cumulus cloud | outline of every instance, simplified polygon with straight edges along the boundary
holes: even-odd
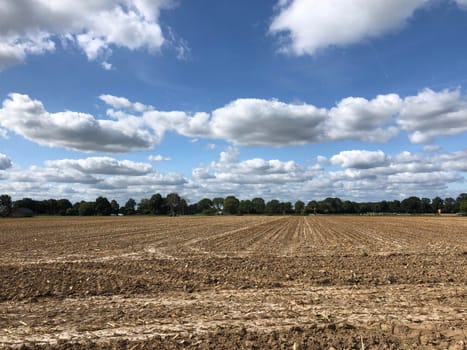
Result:
[[[255,158],[242,161],[238,161],[239,151],[236,147],[228,147],[226,150],[220,153],[218,161],[213,161],[208,165],[203,167],[195,168],[192,173],[193,177],[199,180],[204,180],[209,182],[227,184],[255,184],[296,182],[301,181],[306,177],[308,173],[307,169],[301,167],[294,161],[267,160],[259,158]]]
[[[246,99],[239,99],[226,106],[213,111],[211,123],[212,132],[215,137],[226,139],[239,144],[248,145],[302,144],[316,142],[322,139],[324,131],[323,127],[326,117],[325,109],[319,109],[312,105],[292,105],[274,100]]]
[[[425,89],[417,95],[405,98],[400,112],[397,121],[403,130],[407,131],[411,142],[416,143],[430,143],[435,137],[443,135],[454,135],[467,131],[467,100],[461,96],[460,90],[445,90],[438,92],[429,89]]]
[[[62,169],[33,166],[24,170],[19,169],[9,173],[10,179],[15,182],[22,183],[37,183],[41,184],[52,183],[59,183],[87,185],[95,185],[101,181],[98,177],[88,174],[86,174],[74,169]]]
[[[272,99],[238,99],[211,112],[159,111],[148,105],[111,95],[102,95],[98,97],[110,107],[107,111],[108,119],[97,119],[89,114],[69,111],[54,113],[48,112],[41,102],[20,94],[10,94],[0,110],[0,129],[11,131],[29,140],[52,147],[61,147],[88,152],[95,151],[121,153],[152,148],[161,141],[167,132],[174,132],[195,139],[204,138],[225,140],[235,145],[254,146],[290,146],[346,140],[369,142],[385,142],[396,136],[401,130],[406,131],[412,143],[429,143],[439,136],[460,134],[467,131],[467,102],[458,90],[445,90],[438,92],[427,89],[416,95],[402,98],[396,94],[379,95],[372,99],[349,97],[343,99],[330,108],[320,108],[310,104],[291,104]]]
[[[9,168],[12,166],[12,162],[10,158],[7,155],[0,153],[0,170],[4,170]]]
[[[335,140],[350,139],[374,142],[385,142],[395,136],[399,132],[395,126],[382,127],[385,123],[392,122],[392,118],[400,109],[402,102],[399,96],[395,94],[389,94],[387,95],[380,95],[370,101],[364,98],[348,97],[339,102],[336,107],[332,108],[329,112],[329,120],[327,121],[329,133],[329,138]]]
[[[148,158],[149,161],[157,162],[164,161],[169,161],[172,159],[169,157],[163,156],[159,154],[157,155],[150,155]]]
[[[144,163],[139,163],[127,160],[118,160],[108,157],[91,157],[84,159],[67,159],[48,161],[45,163],[47,167],[61,169],[75,169],[83,173],[92,174],[118,175],[137,176],[144,175],[153,171],[151,165]]]
[[[416,10],[429,2],[429,0],[383,0],[377,1],[357,0],[353,1],[339,0],[332,1],[322,0],[294,0],[288,1],[280,0],[278,4],[279,12],[270,25],[270,32],[274,34],[284,34],[286,42],[282,49],[288,52],[298,55],[308,54],[313,56],[318,50],[332,46],[343,46],[356,43],[365,38],[378,37],[390,31],[400,28],[413,14]]]
[[[112,47],[123,47],[131,50],[140,49],[146,49],[151,52],[157,51],[164,44],[165,40],[159,21],[159,14],[161,9],[172,6],[172,0],[106,0],[84,1],[62,0],[24,0],[20,1],[4,1],[0,7],[0,16],[2,20],[0,24],[0,69],[12,64],[23,61],[28,54],[38,54],[55,50],[55,39],[61,39],[78,45],[85,53],[90,61],[107,56],[111,53]],[[104,68],[110,64],[105,62]]]
[[[456,170],[458,171],[467,172],[467,148],[462,151],[442,154],[435,156],[435,160],[441,163],[444,169]]]
[[[12,93],[3,103],[3,107],[0,111],[0,126],[13,132],[29,140],[51,147],[61,147],[88,152],[97,151],[118,153],[151,148],[158,138],[148,131],[130,124],[131,120],[116,121],[95,119],[92,115],[69,111],[54,113],[47,112],[40,101],[33,100],[27,95]]]
[[[148,106],[138,102],[134,103],[135,102],[130,102],[127,98],[115,96],[107,94],[99,95],[99,99],[106,103],[108,105],[116,109],[133,111],[134,112],[142,112],[154,109],[152,106]]]
[[[34,165],[26,169],[14,168],[2,174],[2,181],[0,181],[0,193],[7,193],[18,198],[26,197],[41,198],[57,198],[64,197],[73,200],[93,200],[99,196],[104,195],[126,201],[130,197],[138,196],[140,198],[156,192],[165,193],[176,191],[181,193],[188,182],[180,173],[164,173],[156,171],[149,164],[136,162],[128,160],[119,160],[108,157],[92,157],[81,159],[63,159],[46,161],[42,167]]]
[[[380,150],[376,151],[356,150],[351,150],[349,151],[343,151],[336,155],[331,158],[331,163],[345,168],[366,169],[378,167],[385,165],[389,162],[384,152]]]

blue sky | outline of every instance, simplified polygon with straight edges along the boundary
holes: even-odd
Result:
[[[362,0],[348,1],[302,0],[254,1],[202,0],[102,0],[77,2],[69,0],[30,0],[19,2],[0,0],[0,191],[13,197],[89,199],[102,195],[124,202],[131,197],[138,199],[157,193],[177,192],[191,201],[233,194],[242,199],[261,196],[266,199],[297,200],[321,199],[330,196],[360,201],[404,198],[411,195],[429,198],[455,196],[466,191],[467,157],[467,42],[467,2],[463,0]]]

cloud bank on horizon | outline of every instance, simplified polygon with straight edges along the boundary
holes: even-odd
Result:
[[[144,86],[144,98],[130,87],[135,77],[119,71],[110,58],[120,55],[122,49],[135,55],[149,56],[155,66],[160,61],[177,61],[181,57],[168,57],[161,51],[165,44],[210,51],[195,40],[176,39],[176,32],[183,29],[163,20],[165,11],[175,16],[187,3],[168,0],[107,0],[74,2],[66,0],[27,0],[15,2],[0,0],[0,80],[5,73],[22,78],[19,82],[5,81],[0,114],[0,193],[8,193],[15,197],[65,197],[73,199],[91,199],[104,195],[122,200],[132,197],[141,198],[156,192],[178,192],[192,200],[234,194],[241,198],[255,197],[310,200],[332,196],[360,200],[400,198],[411,195],[428,197],[454,195],[465,187],[467,168],[467,100],[461,84],[446,87],[433,78],[404,90],[381,88],[372,80],[371,93],[359,96],[350,89],[339,93],[332,103],[324,102],[319,92],[320,84],[300,73],[286,73],[289,80],[310,84],[307,98],[292,99],[280,89],[270,90],[265,86],[262,96],[244,96],[241,84],[230,97],[195,105],[174,97],[174,109],[157,107],[169,83],[156,87],[160,72]],[[458,17],[467,15],[467,2],[463,0],[388,0],[370,1],[280,0],[270,9],[271,17],[257,19],[268,23],[257,36],[270,42],[270,56],[290,63],[307,61],[327,68],[333,64],[319,61],[324,52],[328,58],[340,55],[335,49],[354,50],[363,41],[403,35],[404,28],[411,27],[413,20],[439,8],[450,8]],[[64,53],[63,61],[77,49],[91,62],[97,62],[113,77],[103,84],[107,89],[80,102],[84,107],[75,109],[43,97],[41,89],[32,89],[34,74],[20,72],[29,66],[28,57],[51,55],[59,51]],[[181,67],[185,75],[191,74],[200,59],[196,57]],[[169,66],[167,75],[169,80],[181,75],[175,67]],[[119,75],[128,82],[128,87],[112,85]],[[197,79],[200,88],[212,73],[203,70],[203,79]],[[25,153],[35,150],[43,155],[40,161]],[[206,100],[218,87],[214,83],[207,88]],[[91,77],[84,76],[83,88],[92,86]],[[234,64],[227,69],[245,69]],[[213,158],[212,153],[222,147],[221,152]],[[263,66],[254,66],[255,71],[262,72]],[[238,50],[233,41],[231,51]],[[16,72],[8,73],[16,65]],[[41,81],[38,86],[47,89]]]

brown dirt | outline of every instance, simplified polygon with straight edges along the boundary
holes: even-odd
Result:
[[[467,338],[467,217],[362,217],[328,216],[306,217],[249,217],[190,217],[168,218],[130,217],[1,220],[0,228],[0,348],[47,349],[265,349],[397,349],[402,348],[465,349]]]

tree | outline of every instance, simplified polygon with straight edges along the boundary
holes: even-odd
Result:
[[[318,210],[323,213],[334,214],[342,212],[342,201],[338,198],[333,198],[329,197],[324,200],[318,203]]]
[[[355,213],[355,210],[354,203],[350,201],[347,200],[342,203],[342,209],[343,213],[350,214]]]
[[[463,215],[467,215],[467,199],[460,201],[459,207],[460,211]]]
[[[134,215],[136,212],[135,208],[136,206],[136,201],[132,198],[130,198],[125,204],[123,208],[123,213],[126,215]]]
[[[461,212],[460,206],[462,202],[467,200],[467,193],[461,193],[456,199],[456,212]]]
[[[218,212],[222,212],[223,210],[224,202],[224,198],[220,197],[217,197],[213,199],[212,202],[214,206]]]
[[[421,204],[420,211],[420,212],[424,213],[428,213],[432,212],[432,204],[430,199],[428,198],[422,198],[421,201],[420,206]]]
[[[214,215],[216,214],[216,210],[213,206],[211,199],[207,198],[202,198],[197,204],[198,211],[206,215]]]
[[[145,215],[147,215],[151,214],[151,204],[150,200],[146,198],[142,198],[138,204],[138,213]]]
[[[11,214],[12,208],[12,201],[10,196],[6,194],[2,194],[4,195],[0,195],[0,216],[5,217],[9,216]]]
[[[456,202],[453,198],[449,197],[444,200],[444,211],[447,213],[455,213],[456,211]]]
[[[275,199],[272,200],[266,203],[265,209],[265,213],[272,215],[281,214],[281,205],[279,201]]]
[[[178,208],[178,212],[182,215],[185,215],[189,210],[189,206],[187,202],[184,198],[181,198],[180,201]]]
[[[318,206],[318,202],[314,200],[308,202],[305,208],[305,212],[308,214],[315,214],[317,206]]]
[[[176,193],[169,193],[166,198],[166,202],[170,209],[170,214],[171,216],[175,216],[177,211],[177,207],[179,206],[181,200],[180,196]]]
[[[94,202],[88,202],[82,201],[79,203],[79,207],[78,212],[80,216],[91,216],[96,215],[96,203]]]
[[[71,202],[67,199],[59,199],[56,204],[57,206],[57,212],[54,214],[63,215],[67,215],[67,211],[72,208],[72,206]]]
[[[252,200],[252,207],[253,213],[258,214],[263,214],[265,211],[265,202],[263,198],[257,197]]]
[[[253,211],[253,205],[251,200],[241,200],[239,204],[239,212],[242,214],[251,214]]]
[[[149,202],[149,210],[151,214],[155,215],[159,215],[164,214],[164,200],[160,193],[156,193],[150,198]]]
[[[224,200],[223,206],[224,210],[225,213],[229,214],[234,215],[239,213],[239,200],[234,196],[227,196]]]
[[[97,215],[103,216],[107,216],[111,214],[112,212],[112,208],[110,203],[106,197],[101,196],[96,199],[95,204],[95,211]]]
[[[439,197],[435,197],[432,201],[432,209],[434,213],[438,213],[438,209],[440,209],[442,210],[444,206],[444,200]]]
[[[412,196],[402,200],[401,205],[401,210],[406,213],[414,214],[415,213],[419,213],[421,209],[421,202],[420,198],[415,196]]]
[[[305,203],[303,201],[299,200],[295,202],[294,207],[295,213],[300,215],[304,214],[305,207]]]
[[[118,214],[120,209],[120,207],[118,203],[115,199],[112,199],[110,203],[111,208],[112,210],[112,214]]]
[[[281,209],[280,211],[282,215],[289,214],[293,214],[294,210],[293,211],[292,203],[290,202],[281,202],[280,205]]]

